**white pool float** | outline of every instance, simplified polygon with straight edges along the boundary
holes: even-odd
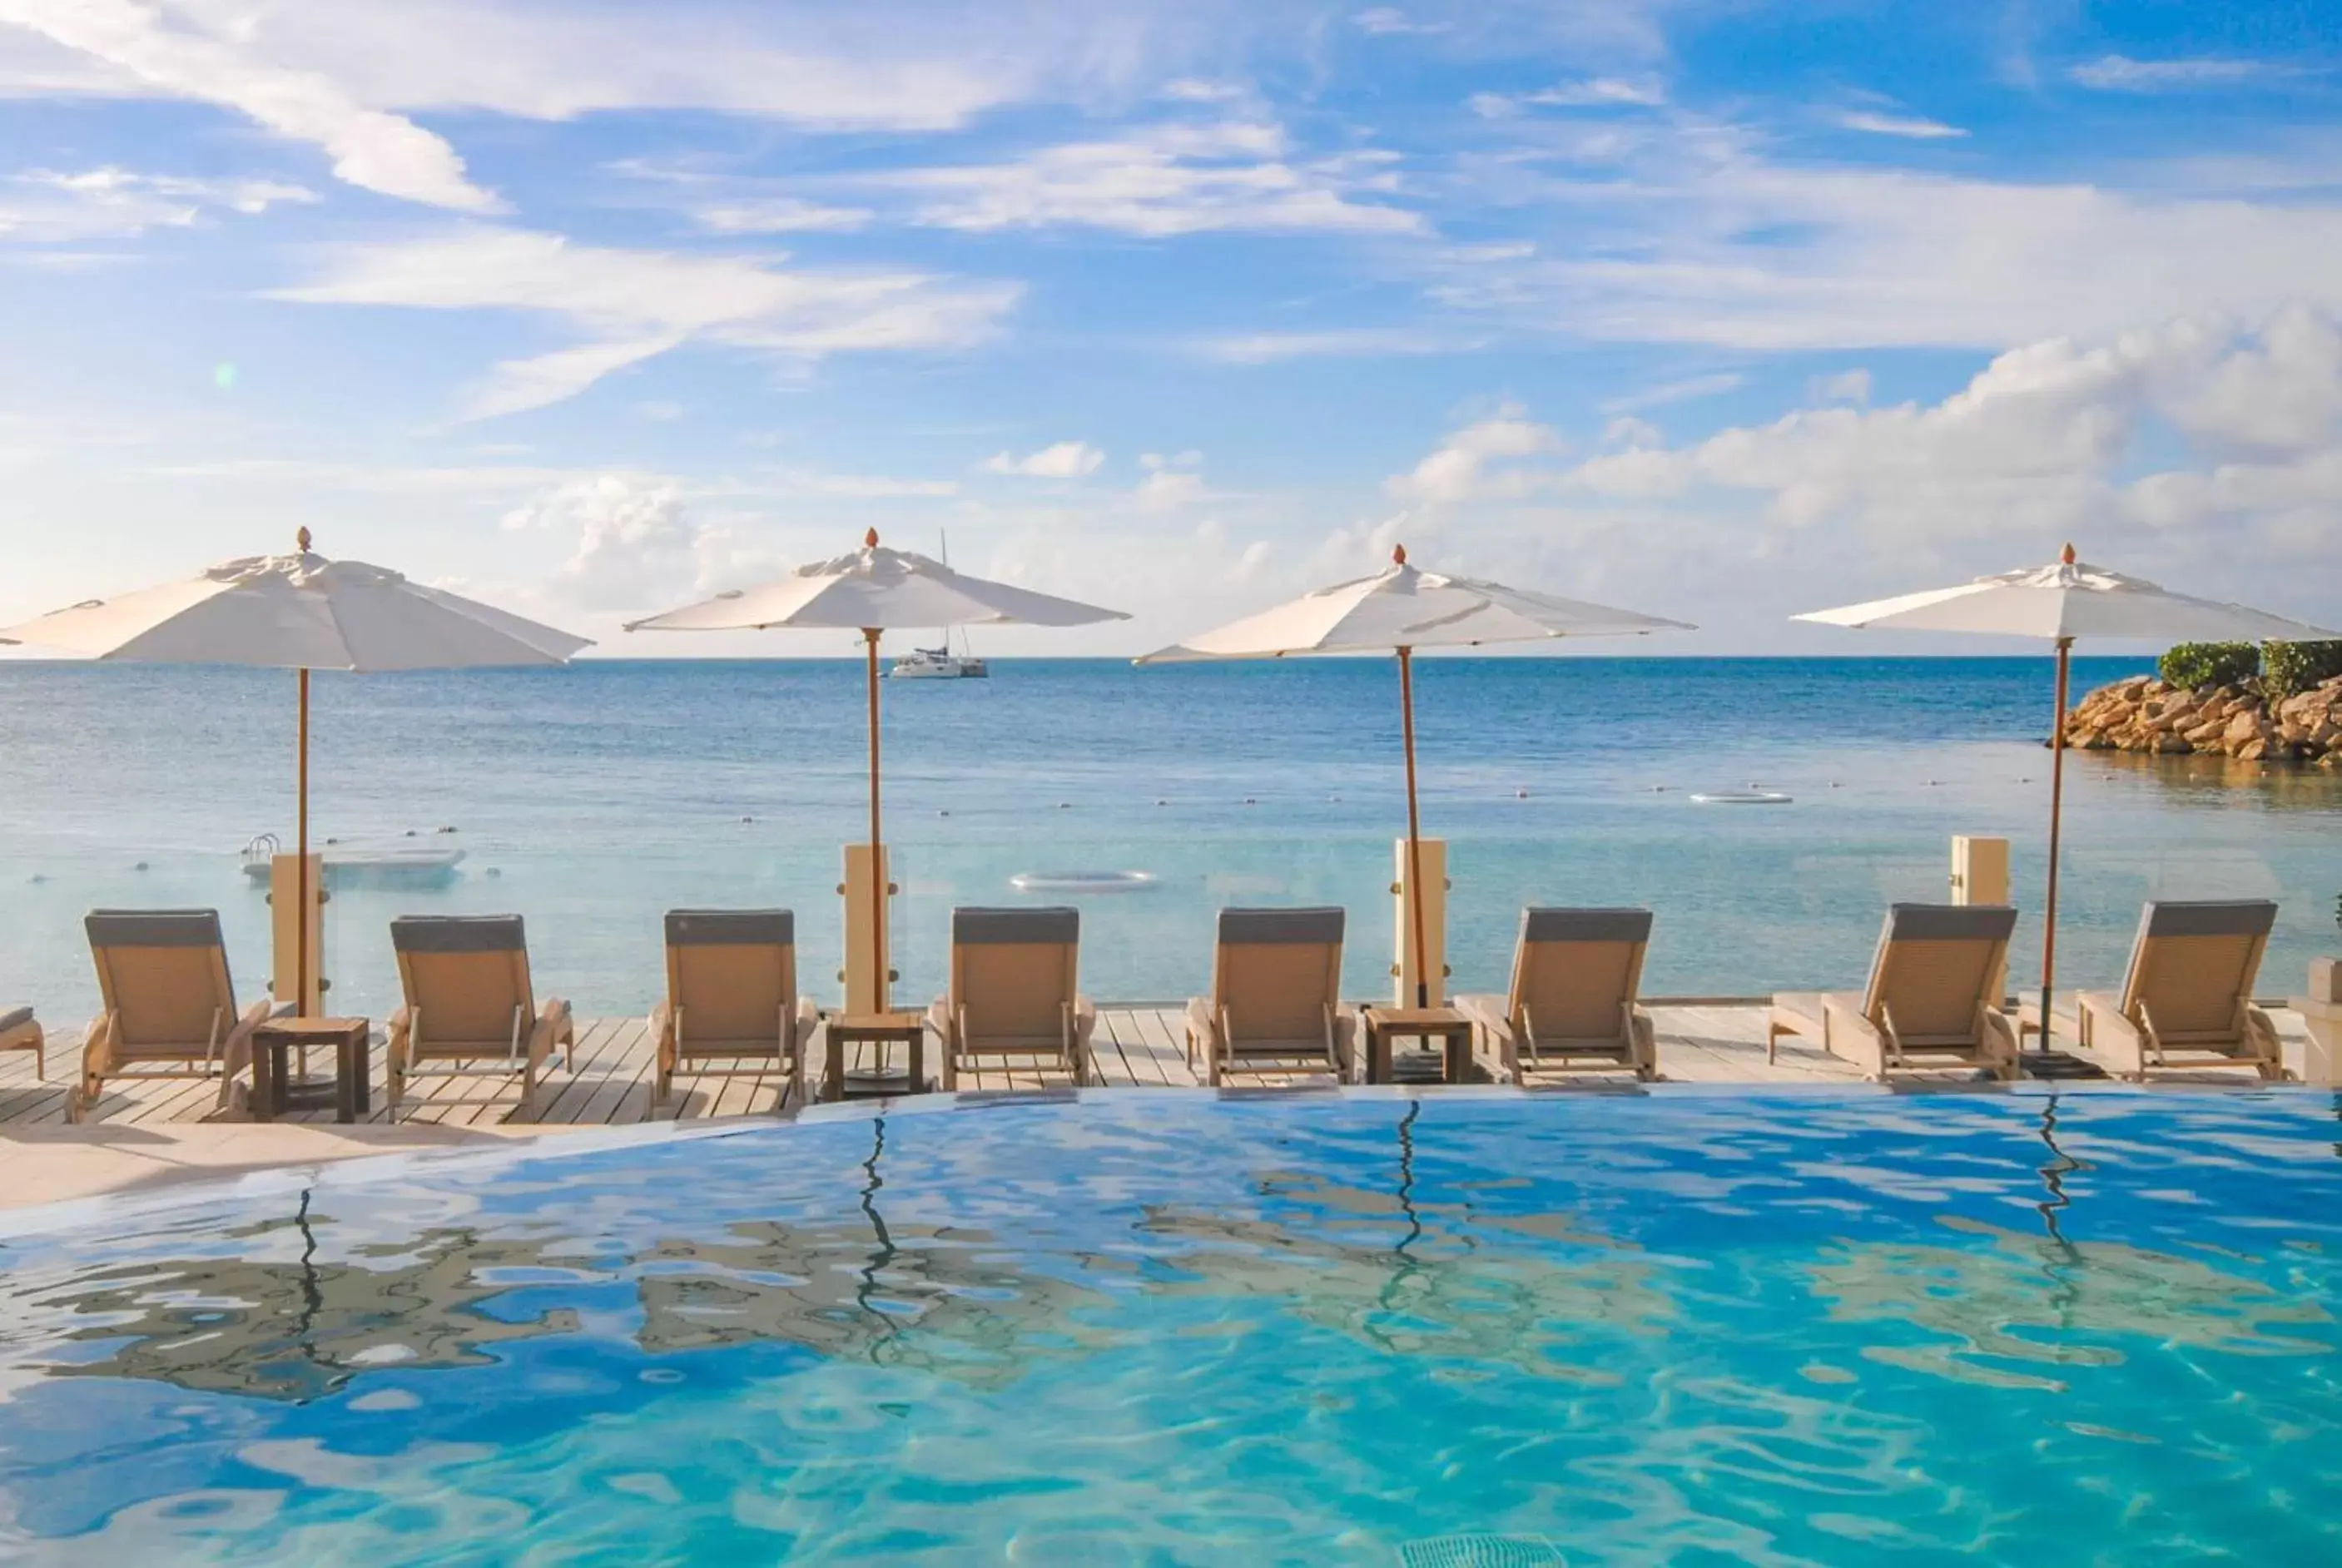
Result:
[[[1755,789],[1751,790],[1707,792],[1692,794],[1689,798],[1693,803],[1706,804],[1780,804],[1792,803],[1794,797],[1785,793],[1768,790]]]
[[[1010,886],[1019,892],[1031,893],[1096,894],[1133,891],[1153,885],[1156,880],[1153,874],[1142,871],[1120,870],[1116,871],[1076,871],[1014,874],[1008,880]]]

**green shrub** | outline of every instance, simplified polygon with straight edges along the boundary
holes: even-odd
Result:
[[[2260,668],[2260,649],[2249,642],[2181,644],[2165,652],[2158,663],[2158,676],[2169,686],[2189,690],[2220,686],[2242,686],[2253,679]]]
[[[2266,700],[2274,703],[2316,686],[2342,673],[2342,641],[2281,642],[2272,641],[2263,644],[2261,687]]]

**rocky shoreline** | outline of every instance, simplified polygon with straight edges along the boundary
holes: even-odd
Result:
[[[2247,762],[2301,763],[2342,771],[2342,675],[2270,704],[2249,688],[2225,685],[2194,690],[2173,686],[2156,677],[2140,675],[2094,691],[2067,714],[2065,725],[2067,744],[2077,749],[2182,755],[2217,755]]]

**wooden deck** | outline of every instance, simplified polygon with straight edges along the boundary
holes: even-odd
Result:
[[[644,1017],[580,1020],[575,1074],[555,1068],[541,1093],[540,1127],[581,1127],[791,1111],[785,1078],[678,1075],[669,1103],[654,1104],[652,1050]],[[1777,1064],[1766,1062],[1764,1007],[1739,1004],[1653,1005],[1662,1080],[1678,1083],[1765,1084],[1860,1082],[1857,1070],[1803,1038],[1784,1039]],[[1102,1007],[1094,1052],[1110,1088],[1200,1087],[1186,1059],[1178,1008],[1146,1005]],[[47,1081],[36,1081],[30,1052],[0,1054],[0,1137],[23,1128],[65,1122],[65,1093],[78,1060],[77,1031],[58,1031],[49,1040]],[[517,1081],[491,1077],[429,1077],[412,1085],[399,1121],[458,1128],[515,1124]],[[114,1080],[89,1122],[118,1125],[195,1123],[214,1119],[218,1080]],[[1013,1058],[1004,1065],[960,1074],[962,1090],[999,1091],[1062,1086],[1064,1078]],[[371,1123],[386,1123],[377,1034]],[[1264,1086],[1325,1080],[1322,1075],[1248,1074],[1241,1081]],[[2287,1013],[2277,1017],[2293,1059],[2301,1034],[2298,1017]],[[330,1124],[332,1112],[298,1112],[286,1121]],[[2199,1074],[2205,1082],[2247,1083],[2241,1074]]]

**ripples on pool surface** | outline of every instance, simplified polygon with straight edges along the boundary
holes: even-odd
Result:
[[[453,1163],[278,1196],[130,1211],[110,1227],[0,1238],[0,1558],[38,1562],[594,1562],[934,1559],[1035,1562],[1861,1562],[2170,1563],[2221,1553],[2260,1563],[2342,1562],[2342,1336],[2333,1318],[2342,1237],[2342,1130],[2330,1095],[2065,1093],[1216,1101],[1160,1095],[924,1112],[492,1164]]]

